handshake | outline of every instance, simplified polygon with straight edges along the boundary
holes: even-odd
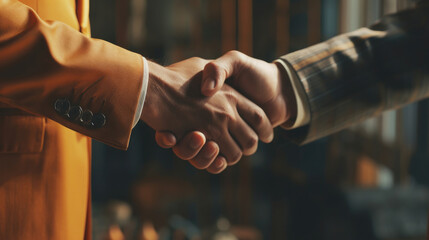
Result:
[[[231,51],[215,60],[211,61],[198,58],[191,58],[166,67],[149,62],[150,73],[146,98],[141,118],[145,123],[156,130],[156,141],[162,148],[172,148],[175,154],[180,158],[189,161],[195,168],[204,169],[211,173],[220,173],[228,166],[236,164],[243,155],[252,155],[257,149],[258,141],[271,142],[273,138],[273,128],[280,125],[294,120],[297,112],[295,96],[287,74],[282,66],[275,63],[270,63],[247,56],[237,51]]]

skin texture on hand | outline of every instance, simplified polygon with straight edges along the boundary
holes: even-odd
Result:
[[[266,113],[274,127],[284,123],[290,119],[296,118],[296,103],[294,94],[291,85],[283,68],[279,67],[274,63],[268,63],[264,61],[252,58],[236,51],[231,51],[219,58],[206,64],[203,74],[203,81],[201,85],[201,92],[207,96],[211,96],[221,89],[226,80],[230,84],[245,96],[261,107]],[[186,152],[190,155],[199,155],[198,151],[190,149],[190,144],[187,139],[200,133],[196,132],[190,132],[187,136],[178,146],[172,141],[168,147],[174,147],[176,154]],[[174,138],[174,135],[168,132],[156,132],[160,138],[157,141],[159,145],[165,145],[164,138]],[[205,144],[202,140],[199,144]]]
[[[278,67],[275,63],[268,63],[264,61],[250,57],[237,51],[230,51],[221,57],[209,63],[205,66],[201,88],[201,92],[207,96],[212,96],[224,85],[225,81],[245,96],[262,108],[269,118],[274,127],[281,125],[296,115],[296,104],[294,94],[286,73],[281,72],[283,69]]]
[[[192,165],[198,169],[205,169],[209,172],[214,174],[218,174],[226,169],[227,165],[226,159],[222,156],[216,157],[214,161],[211,161],[213,157],[219,153],[219,149],[218,145],[214,141],[210,141],[206,142],[206,138],[201,132],[195,131],[189,133],[177,144],[175,136],[171,132],[165,131],[157,131],[155,137],[157,144],[162,147],[167,149],[172,148],[175,154],[180,158],[184,160],[188,160]],[[191,141],[198,143],[199,146],[197,150],[191,146]]]
[[[197,58],[193,58],[165,67],[150,62],[150,75],[147,96],[141,119],[157,131],[171,131],[176,137],[164,137],[157,135],[157,139],[166,139],[165,147],[174,142],[175,138],[180,139],[186,134],[194,130],[198,131],[184,137],[183,139],[195,153],[201,152],[201,155],[191,154],[178,156],[185,160],[206,157],[205,161],[201,160],[193,163],[195,167],[203,169],[213,165],[221,165],[218,159],[223,157],[229,165],[235,164],[243,154],[248,155],[256,151],[258,139],[267,142],[271,141],[273,137],[272,127],[263,110],[232,88],[226,85],[219,90],[217,94],[209,98],[203,96],[200,91],[202,70],[208,61]],[[211,141],[204,144],[204,137]],[[219,151],[221,156],[217,157]]]

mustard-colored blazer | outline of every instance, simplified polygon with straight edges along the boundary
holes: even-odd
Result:
[[[90,239],[90,137],[121,149],[127,148],[141,88],[143,67],[141,56],[103,41],[89,38],[88,0],[24,0],[20,3],[16,0],[0,0],[0,239],[25,240],[29,239],[46,240],[50,239],[63,240]]]

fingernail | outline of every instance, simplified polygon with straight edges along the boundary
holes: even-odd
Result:
[[[202,144],[201,143],[200,139],[195,137],[194,137],[192,138],[191,138],[190,142],[190,146],[192,149],[196,149],[200,148]]]
[[[213,148],[210,149],[209,149],[204,153],[203,157],[206,159],[212,159],[215,155],[217,152],[217,150]]]
[[[211,78],[208,78],[206,81],[206,90],[211,90],[215,88],[215,80]]]
[[[269,138],[269,142],[267,143],[271,143],[272,142],[274,138],[274,134],[271,134]]]
[[[165,138],[167,146],[168,145],[174,145],[176,142],[175,136],[171,135],[170,135],[166,138]]]
[[[216,165],[215,164],[216,168],[222,168],[224,165],[225,164],[224,161],[220,160],[217,160]]]

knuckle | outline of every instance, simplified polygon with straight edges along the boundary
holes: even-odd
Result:
[[[234,115],[238,114],[237,104],[240,102],[239,97],[236,92],[232,91],[223,91],[222,94],[225,99],[227,103],[228,104],[224,104],[223,107],[224,111],[229,112],[227,113],[232,114]]]
[[[231,166],[237,164],[240,160],[242,156],[242,152],[239,151],[231,155],[231,157],[227,160],[228,164],[228,166]]]
[[[227,56],[228,55],[232,57],[239,57],[242,53],[236,50],[231,50],[227,52]]]
[[[208,63],[207,62],[206,67],[210,68],[215,69],[220,67],[219,64],[213,61],[212,61]]]
[[[218,63],[212,61],[212,62],[207,63],[205,67],[207,70],[207,68],[212,70],[217,71],[219,70],[220,66]]]
[[[218,63],[214,62],[210,62],[206,64],[205,69],[208,69],[214,73],[216,77],[221,77],[225,76],[226,72],[224,68]]]
[[[235,92],[231,91],[226,91],[224,92],[223,93],[223,94],[226,99],[229,103],[234,103],[234,106],[237,102],[237,96]]]
[[[241,61],[242,60],[244,60],[246,55],[243,53],[239,51],[235,50],[232,50],[230,51],[226,54],[232,58],[237,59]]]
[[[209,136],[214,140],[218,140],[222,137],[223,133],[222,129],[216,126],[210,126],[209,129],[208,133],[207,131],[208,136]]]
[[[224,112],[220,114],[220,118],[222,122],[231,122],[235,121],[235,116],[232,116],[234,115],[230,113],[225,111],[226,112]]]
[[[203,69],[204,67],[208,62],[207,60],[200,57],[193,57],[191,58],[192,62],[193,62],[197,65],[195,66],[201,66]]]
[[[257,148],[258,142],[258,138],[254,136],[253,136],[248,139],[243,147],[243,151],[247,151],[246,152],[254,150],[255,148],[256,146]],[[253,152],[250,152],[250,153],[251,154]]]
[[[199,57],[191,57],[190,60],[194,61],[199,62],[203,61],[203,59]]]
[[[258,126],[261,126],[264,122],[264,114],[262,110],[259,109],[257,110],[253,113],[253,119],[254,123]]]

